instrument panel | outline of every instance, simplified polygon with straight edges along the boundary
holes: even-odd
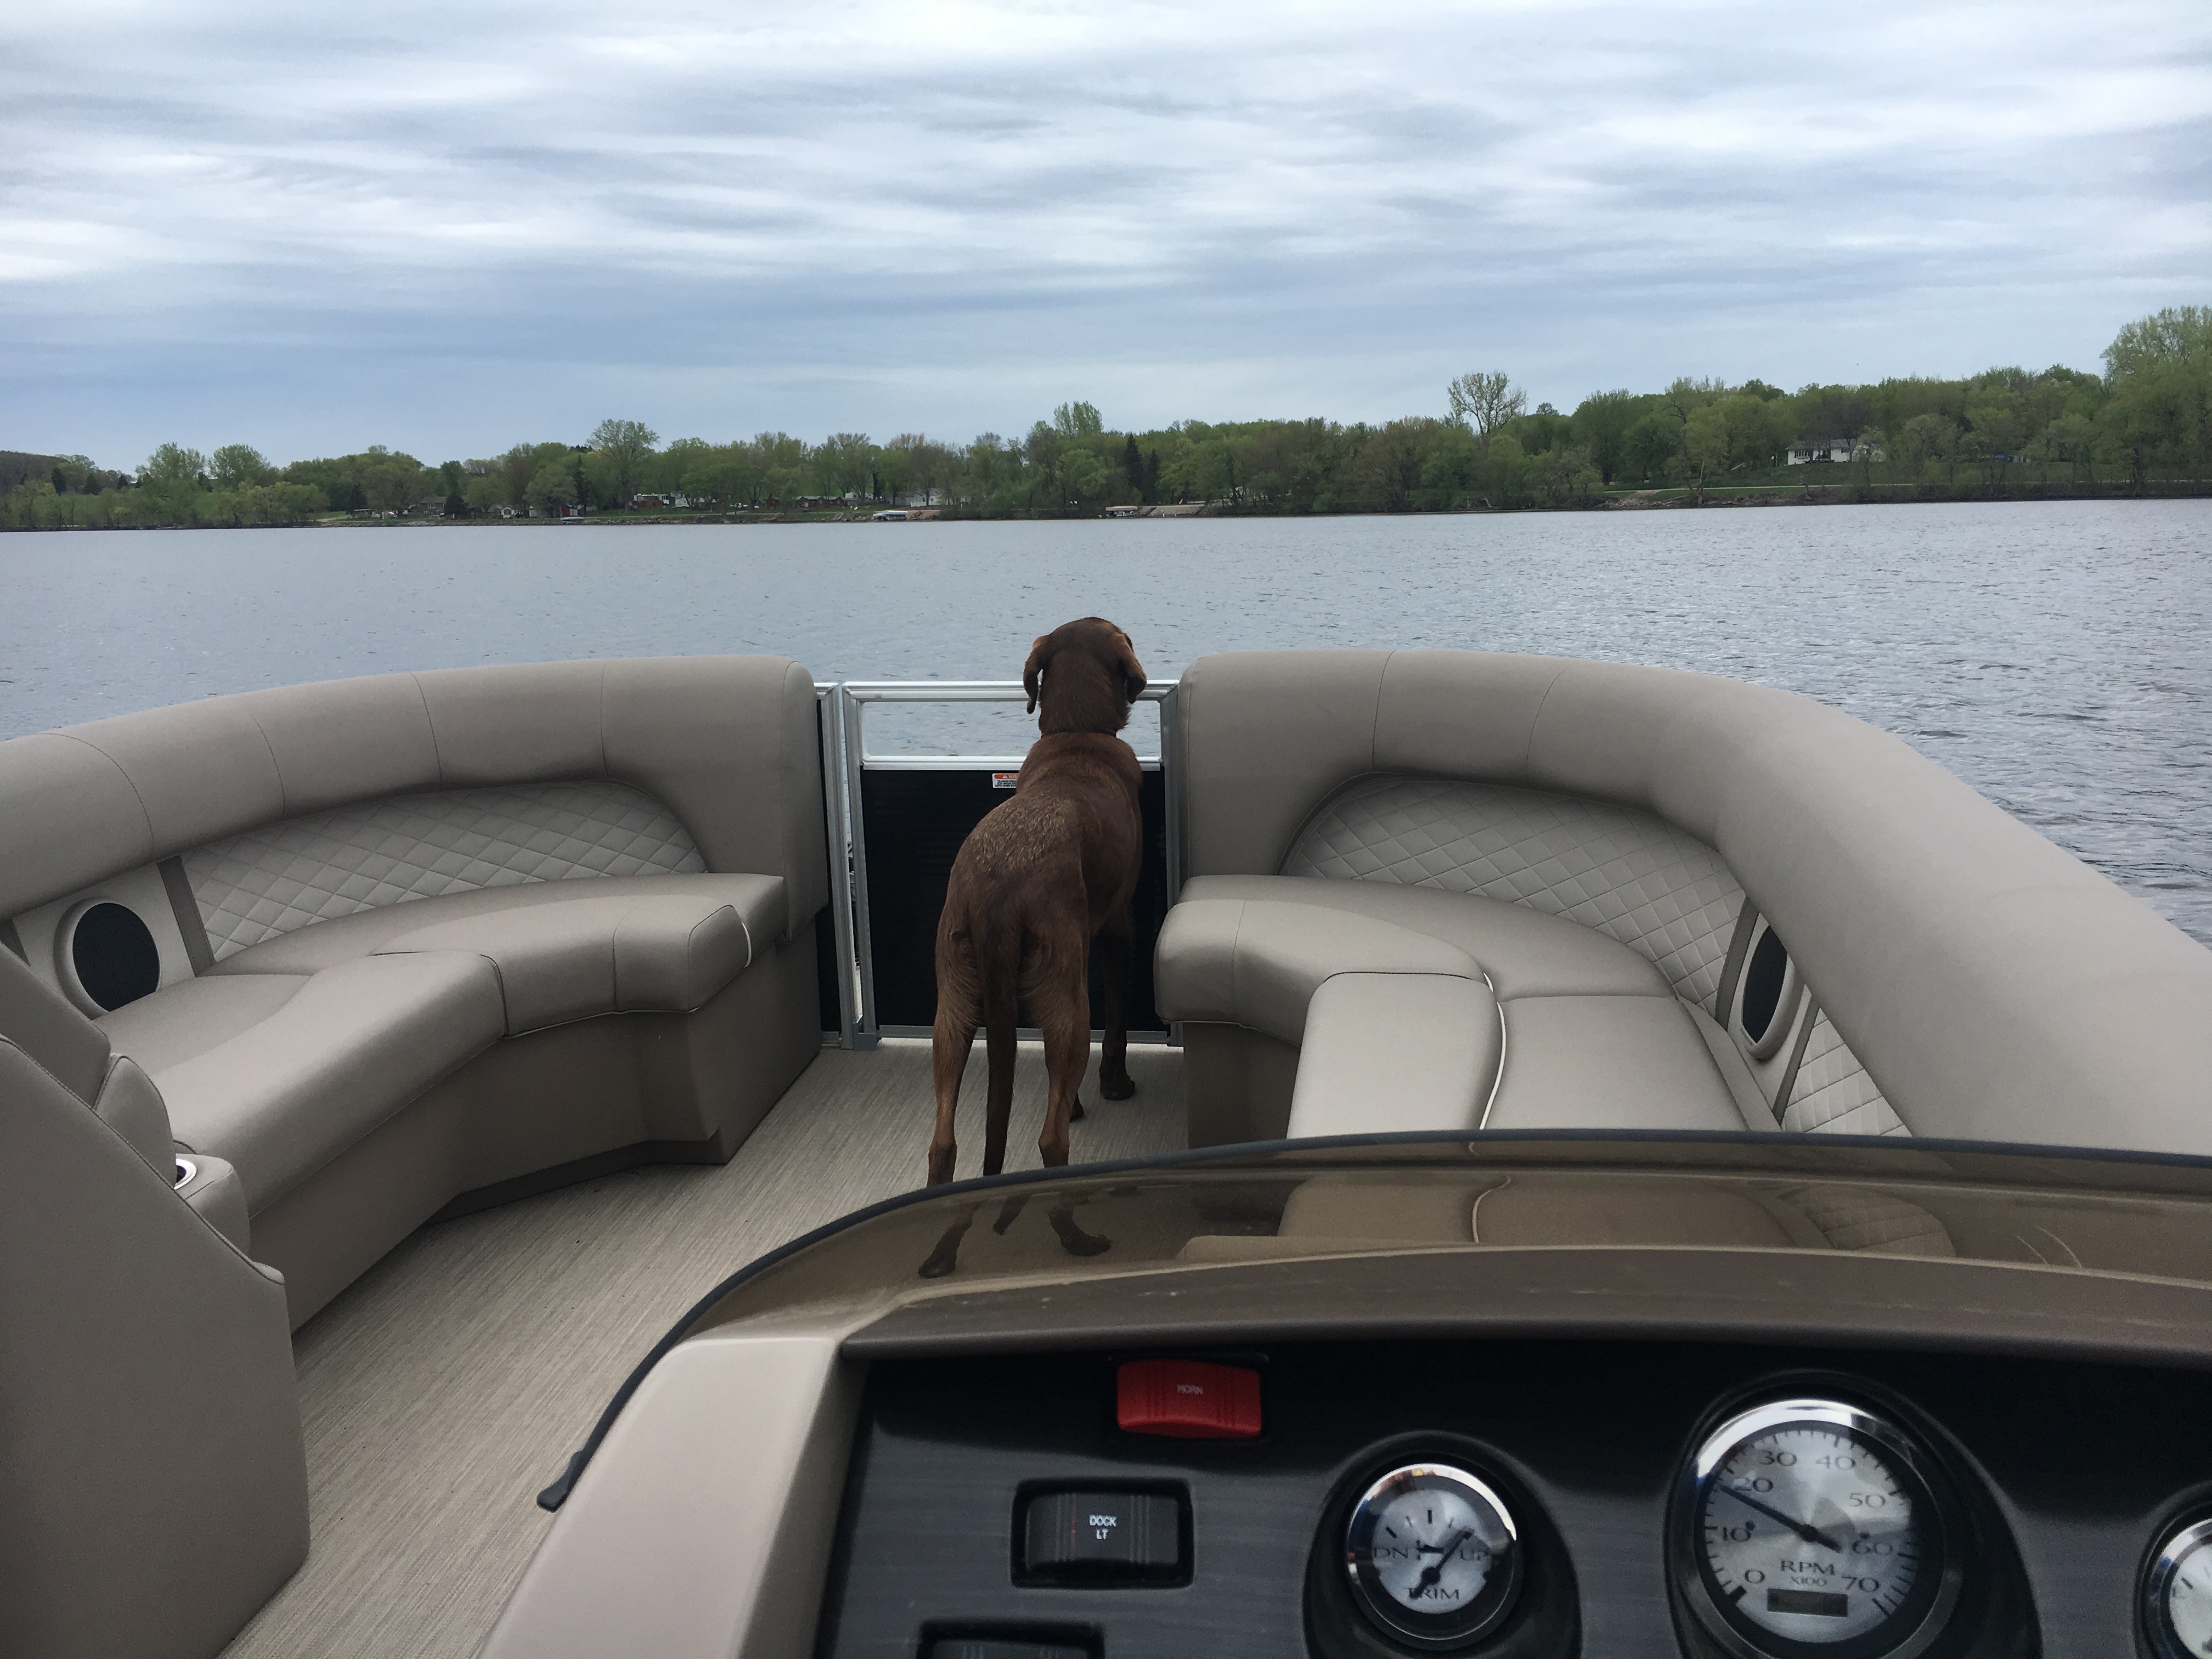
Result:
[[[1977,1356],[1812,1351],[1677,1343],[1517,1340],[1287,1344],[1261,1352],[1037,1354],[884,1360],[872,1366],[850,1464],[817,1650],[830,1659],[1164,1659],[1170,1655],[1653,1659],[2179,1659],[2212,1653],[2212,1430],[2201,1377],[2180,1371]],[[1125,1368],[1146,1381],[1137,1415]]]

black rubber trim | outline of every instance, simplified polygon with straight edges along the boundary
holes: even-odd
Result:
[[[556,1512],[647,1374],[720,1300],[763,1273],[845,1230],[914,1205],[951,1196],[1105,1177],[1139,1171],[1194,1168],[1218,1163],[1241,1163],[1285,1152],[1480,1142],[1649,1145],[1774,1145],[1804,1150],[1815,1138],[1804,1133],[1702,1130],[1510,1129],[1441,1133],[1420,1130],[1241,1143],[1048,1170],[1017,1171],[915,1189],[850,1212],[759,1256],[719,1283],[682,1315],[625,1378],[560,1475],[536,1497],[539,1508]],[[1877,1148],[1887,1153],[1948,1153],[2191,1169],[2212,1175],[2212,1157],[2002,1142],[1824,1133],[1816,1138],[1822,1146]]]
[[[211,944],[180,857],[174,856],[160,861],[156,866],[182,939],[192,974],[196,976],[206,975],[214,964]]]

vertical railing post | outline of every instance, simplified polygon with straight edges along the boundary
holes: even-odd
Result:
[[[853,878],[852,821],[845,757],[844,690],[842,684],[817,685],[823,784],[830,864],[836,976],[839,1003],[839,1047],[855,1048],[860,1015],[855,933],[855,898]]]
[[[849,835],[855,974],[856,1012],[852,1047],[872,1050],[881,1040],[877,1015],[867,873],[863,763],[865,759],[864,703],[842,683],[838,689],[841,735]]]

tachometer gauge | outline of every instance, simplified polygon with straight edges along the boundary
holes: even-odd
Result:
[[[1960,1577],[1931,1482],[1931,1466],[1901,1428],[1862,1408],[1826,1399],[1782,1400],[1734,1416],[1709,1436],[1685,1471],[1676,1510],[1673,1551],[1681,1591],[1701,1622],[1728,1652],[1753,1659],[1909,1659],[1936,1640],[1957,1600]]]
[[[2204,1518],[2173,1531],[2152,1561],[2144,1583],[2143,1619],[2151,1645],[2160,1659],[2187,1659],[2212,1653],[2212,1518]]]
[[[1522,1566],[1517,1529],[1504,1503],[1488,1486],[1463,1469],[1441,1463],[1412,1463],[1393,1469],[1370,1486],[1352,1510],[1346,1538],[1346,1560],[1354,1601],[1368,1618],[1400,1644],[1428,1650],[1462,1647],[1494,1628],[1510,1611]]]

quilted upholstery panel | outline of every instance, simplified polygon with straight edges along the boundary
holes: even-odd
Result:
[[[1743,893],[1714,849],[1647,811],[1571,796],[1477,782],[1377,777],[1358,782],[1328,803],[1301,835],[1282,867],[1284,875],[1368,880],[1436,887],[1516,902],[1582,923],[1637,950],[1657,964],[1684,999],[1711,1006]]]
[[[1781,1117],[1782,1126],[1790,1131],[1904,1136],[1911,1133],[1890,1106],[1863,1066],[1845,1044],[1823,1010],[1817,1013],[1790,1101]]]
[[[1787,1194],[1788,1200],[1809,1218],[1836,1249],[1932,1257],[1954,1256],[1954,1244],[1942,1224],[1933,1213],[1907,1201],[1877,1190],[1838,1186],[1817,1186]]]
[[[704,861],[687,831],[659,802],[635,787],[605,780],[398,797],[294,818],[198,848],[182,860],[216,960],[255,945],[316,921],[417,899],[493,886],[580,878],[703,872]]]

